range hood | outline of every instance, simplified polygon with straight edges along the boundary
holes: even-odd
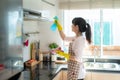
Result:
[[[23,9],[24,16],[24,20],[32,20],[45,21],[49,21],[49,19],[45,17],[42,17],[42,12],[40,12],[33,10],[27,9]]]

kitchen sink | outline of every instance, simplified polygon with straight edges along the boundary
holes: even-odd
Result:
[[[101,70],[106,69],[120,69],[119,64],[115,63],[106,63],[94,62],[85,62],[84,65],[86,69],[103,69]]]
[[[104,63],[104,68],[119,68],[119,65],[115,63]]]

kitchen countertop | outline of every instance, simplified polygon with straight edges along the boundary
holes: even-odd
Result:
[[[26,68],[22,73],[19,80],[52,80],[57,73],[63,68],[66,68],[67,71],[67,64],[57,64],[54,62],[41,62],[36,66],[35,66],[32,68]]]
[[[103,55],[105,56],[83,56],[84,59],[92,59],[90,58],[94,59],[92,58],[99,59],[109,59],[116,60],[120,60],[120,56],[107,56]]]
[[[19,80],[52,80],[57,74],[60,70],[67,70],[67,64],[57,64],[54,62],[40,62],[37,66],[31,69],[27,68],[29,69],[26,69],[23,71]],[[120,73],[120,70],[106,70],[92,69],[86,69],[86,71],[90,72],[88,71],[102,72],[107,72],[116,73]]]

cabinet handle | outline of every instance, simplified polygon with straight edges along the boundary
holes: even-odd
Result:
[[[40,0],[52,6],[54,6],[56,5],[52,3],[45,0]]]

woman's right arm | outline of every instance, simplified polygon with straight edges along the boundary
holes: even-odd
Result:
[[[67,41],[73,41],[75,38],[75,36],[71,37],[66,36],[62,30],[60,32],[59,30],[60,38],[61,36],[62,40]]]
[[[61,38],[63,38],[61,39],[67,41],[71,41],[75,38],[73,37],[68,37],[64,34],[63,29],[61,25],[58,21],[55,21],[55,22],[57,25],[58,30]]]
[[[60,31],[59,32],[60,36],[62,39],[63,40],[64,40],[66,36],[62,30]]]

